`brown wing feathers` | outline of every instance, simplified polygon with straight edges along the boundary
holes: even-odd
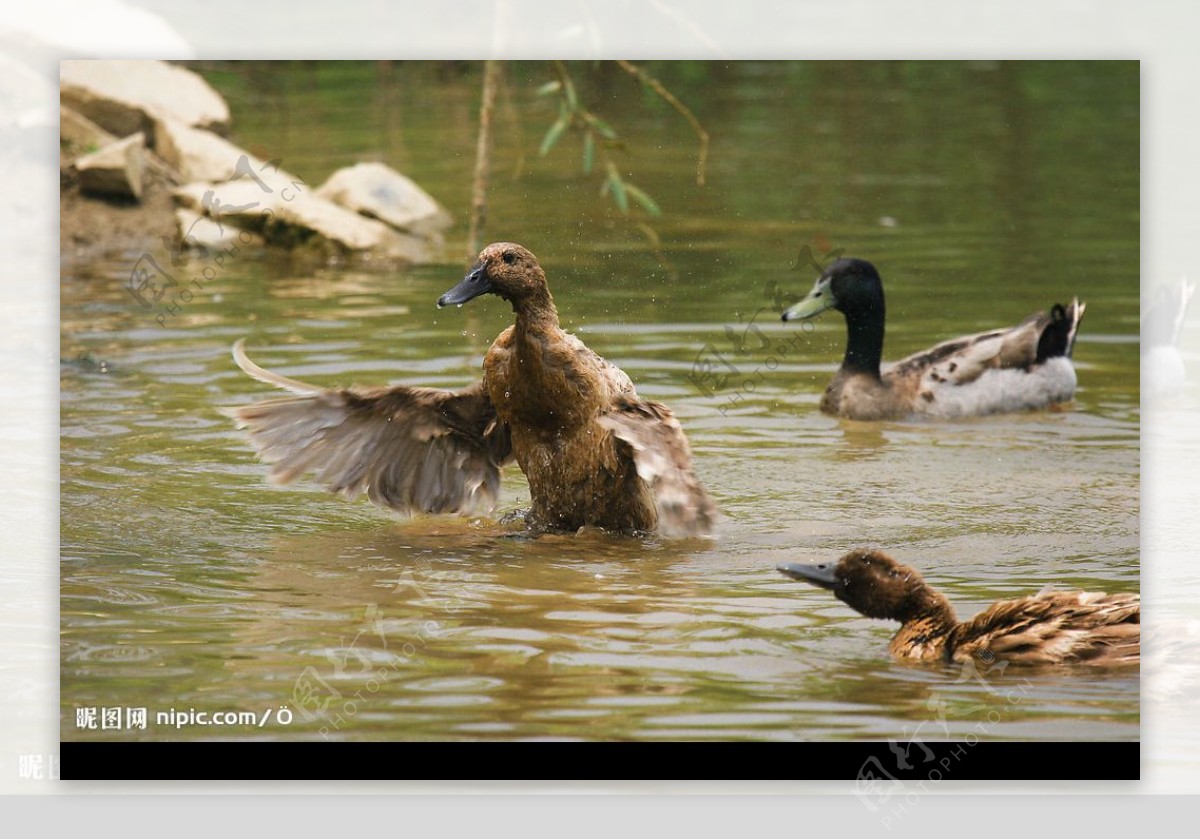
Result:
[[[657,507],[660,531],[669,535],[691,535],[710,532],[716,517],[716,507],[693,472],[689,445],[678,421],[666,406],[653,401],[621,399],[612,410],[599,418],[599,422],[630,448],[638,476],[652,489]]]
[[[529,482],[532,507],[528,518],[533,526],[572,531],[588,524],[623,531],[659,530],[681,536],[708,533],[716,510],[691,469],[690,449],[677,421],[665,406],[640,401],[629,377],[562,330],[544,273],[533,254],[518,244],[501,242],[486,246],[461,282],[439,298],[438,305],[461,304],[485,294],[494,294],[511,303],[516,321],[493,344],[484,359],[485,381],[459,391],[409,387],[325,389],[264,370],[246,358],[241,341],[234,348],[234,358],[247,375],[296,395],[225,411],[247,429],[262,459],[272,465],[271,479],[284,484],[310,472],[331,491],[352,497],[365,492],[376,503],[402,511],[466,513],[495,506],[499,485],[499,467],[518,459]]]
[[[510,457],[507,429],[497,422],[494,411],[480,384],[458,391],[405,387],[362,389],[324,389],[266,371],[248,360],[239,342],[234,351],[235,361],[252,377],[300,394],[222,410],[250,432],[250,439],[264,462],[272,464],[270,479],[284,485],[311,471],[325,488],[353,499],[365,491],[372,502],[403,512],[466,513],[493,508],[498,498],[500,468]]]
[[[1038,662],[1136,661],[1139,651],[1140,629],[1140,597],[1134,594],[1108,594],[1077,592],[1056,593],[1002,602],[959,626],[949,644],[957,652],[970,654],[986,648],[999,660]]]

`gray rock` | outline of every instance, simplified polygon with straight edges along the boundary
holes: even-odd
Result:
[[[174,190],[175,199],[181,206],[206,215],[223,228],[231,227],[260,233],[269,244],[313,251],[324,257],[365,255],[413,263],[427,261],[432,257],[429,243],[424,239],[398,232],[378,221],[360,215],[309,192],[307,186],[299,182],[281,185],[277,182],[270,193],[266,193],[252,179],[241,179],[223,183],[192,183]]]
[[[422,237],[440,239],[440,233],[452,224],[452,217],[439,203],[409,178],[382,163],[362,163],[335,171],[316,191],[317,195],[363,215],[377,219],[397,229]]]
[[[281,171],[273,172],[269,170],[256,172],[258,180],[246,177],[224,182],[192,182],[179,187],[172,192],[176,204],[223,223],[227,220],[236,227],[258,231],[277,211],[278,205],[296,200],[310,188],[300,180],[284,180],[292,177]]]
[[[75,160],[75,167],[79,174],[81,189],[87,193],[106,196],[130,197],[140,200],[142,194],[145,142],[141,132],[111,143],[96,151]]]
[[[160,61],[142,60],[63,60],[60,65],[60,102],[77,111],[111,133],[123,137],[135,132],[149,130],[154,119],[169,117],[188,125],[222,131],[229,125],[229,110],[224,100],[198,75],[187,69]]]
[[[184,248],[202,251],[208,250],[221,251],[232,246],[243,247],[263,244],[262,237],[258,234],[230,225],[219,224],[210,218],[185,208],[177,208],[175,214],[179,229],[180,240]]]
[[[337,250],[353,253],[367,253],[381,257],[409,262],[426,262],[430,256],[428,246],[423,239],[398,232],[378,221],[360,215],[314,194],[306,194],[298,200],[279,204],[277,219],[272,223],[278,233],[290,239],[295,235],[309,245],[320,245],[310,241],[311,233],[336,246]]]
[[[238,177],[264,176],[264,172],[278,182],[298,181],[296,177],[260,160],[224,138],[205,130],[195,128],[168,117],[155,120],[153,145],[159,156],[178,171],[185,182],[222,182]]]
[[[115,142],[117,138],[71,108],[63,106],[60,111],[60,141],[63,146],[77,154],[95,150]]]

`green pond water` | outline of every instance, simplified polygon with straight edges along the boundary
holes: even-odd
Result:
[[[684,119],[613,66],[572,65],[585,101],[618,130],[627,146],[610,154],[663,209],[649,235],[599,195],[600,174],[583,175],[580,139],[567,133],[544,159],[537,148],[557,112],[535,89],[554,75],[549,64],[511,64],[497,109],[495,162],[486,239],[520,241],[542,259],[565,326],[632,376],[642,395],[671,405],[690,437],[697,472],[723,511],[712,540],[631,539],[594,534],[514,540],[492,519],[398,516],[331,496],[310,483],[273,488],[242,434],[214,409],[273,395],[234,367],[228,347],[242,336],[259,364],[314,383],[461,386],[477,379],[485,350],[512,316],[493,296],[439,312],[433,302],[462,277],[481,70],[479,64],[215,64],[199,68],[232,103],[232,140],[317,185],[342,165],[379,158],[414,178],[456,216],[438,263],[394,270],[304,264],[276,251],[243,249],[162,327],[124,291],[134,261],[155,243],[136,242],[98,258],[64,255],[62,276],[61,485],[62,739],[884,739],[888,738],[1137,739],[1139,732],[1138,671],[964,674],[959,668],[897,664],[886,653],[894,625],[862,618],[828,594],[781,577],[778,562],[831,560],[858,545],[880,546],[919,568],[967,617],[995,600],[1050,588],[1139,590],[1139,79],[1137,63],[647,64],[711,132],[706,184],[696,184],[697,144]],[[818,260],[837,249],[879,265],[888,295],[887,360],[957,335],[1004,325],[1076,295],[1088,304],[1075,355],[1081,387],[1070,410],[949,422],[854,423],[823,416],[816,404],[842,353],[846,330],[835,312],[810,325],[780,324],[777,311],[809,290],[816,269],[795,266],[804,247]],[[274,712],[267,725],[164,725],[157,712]],[[81,729],[77,708],[147,708],[146,729]],[[528,505],[528,489],[517,467],[507,469],[497,516]],[[718,352],[729,378],[697,376]],[[179,267],[189,278],[209,263]]]

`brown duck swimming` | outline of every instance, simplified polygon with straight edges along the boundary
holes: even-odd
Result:
[[[1078,381],[1070,356],[1085,306],[1074,299],[1069,306],[1054,305],[1049,313],[1034,313],[1019,325],[950,340],[881,368],[886,309],[881,278],[872,263],[858,259],[840,259],[825,268],[809,295],[783,313],[783,321],[812,318],[829,309],[841,310],[847,323],[848,341],[843,363],[824,393],[819,407],[828,414],[859,420],[899,419],[915,415],[949,418],[1038,409],[1071,401]]]
[[[470,513],[495,507],[501,467],[515,459],[528,479],[533,504],[525,521],[535,530],[572,531],[588,525],[624,533],[657,531],[673,537],[709,534],[717,512],[692,470],[690,447],[677,420],[666,406],[640,398],[627,375],[563,330],[543,272],[534,255],[520,245],[496,242],[483,250],[463,281],[439,298],[438,306],[459,305],[483,294],[495,294],[512,304],[516,322],[497,338],[485,357],[482,382],[457,391],[403,386],[331,389],[299,382],[262,369],[247,358],[240,340],[234,347],[234,358],[247,375],[297,394],[224,411],[246,428],[262,460],[272,464],[271,481],[286,484],[311,471],[327,489],[351,498],[365,492],[372,502],[406,513]]]
[[[925,582],[919,573],[880,551],[860,549],[848,553],[835,564],[787,564],[777,567],[782,574],[832,591],[836,597],[866,617],[896,620],[903,625],[891,642],[890,651],[895,658],[963,662],[975,658],[987,663],[1121,665],[1138,663],[1140,650],[1140,597],[1136,594],[1111,594],[1082,592],[1050,592],[999,602],[967,622],[959,622],[949,601]]]

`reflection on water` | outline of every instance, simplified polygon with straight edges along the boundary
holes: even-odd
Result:
[[[222,728],[220,737],[881,739],[921,732],[923,737],[1136,739],[1139,727],[1137,673],[1031,673],[965,677],[960,669],[892,663],[885,652],[893,628],[858,616],[831,597],[778,576],[782,561],[832,559],[855,545],[883,546],[920,569],[966,616],[999,599],[1051,587],[1138,590],[1138,112],[1136,67],[823,64],[659,68],[714,131],[709,186],[692,184],[694,162],[670,115],[615,95],[606,113],[628,129],[637,179],[663,206],[660,255],[581,185],[577,161],[533,159],[539,121],[497,139],[500,168],[528,155],[518,181],[499,179],[491,214],[494,237],[523,242],[540,256],[566,325],[677,413],[691,440],[698,472],[724,513],[712,540],[622,539],[599,533],[525,540],[491,519],[396,518],[365,503],[348,504],[308,485],[271,488],[246,442],[213,407],[260,399],[265,391],[234,368],[228,346],[242,336],[261,365],[310,382],[460,386],[475,380],[489,341],[512,320],[498,299],[438,312],[433,301],[462,275],[458,262],[393,272],[299,268],[274,253],[245,251],[164,329],[145,317],[121,289],[137,250],[64,267],[62,313],[62,684],[64,737],[214,738],[212,727],[155,728],[155,709],[293,710],[289,726]],[[810,329],[779,323],[769,284],[803,295],[813,278],[787,269],[816,237],[887,267],[889,306],[886,358],[896,358],[946,337],[1018,322],[1033,309],[1076,294],[1089,303],[1076,351],[1081,387],[1071,410],[943,423],[860,423],[821,416],[816,404],[840,357],[845,328],[828,315]],[[287,111],[244,108],[254,76],[227,78],[239,141],[270,149],[311,181],[377,148],[463,217],[473,144],[474,76],[400,85],[380,100],[370,66],[347,65],[322,84],[281,80]],[[151,710],[146,731],[94,732],[74,729],[74,707],[119,705]],[[529,505],[520,471],[508,470],[499,514]],[[720,381],[697,376],[697,359],[715,351],[729,364]],[[519,67],[510,83],[537,77],[538,67]]]

